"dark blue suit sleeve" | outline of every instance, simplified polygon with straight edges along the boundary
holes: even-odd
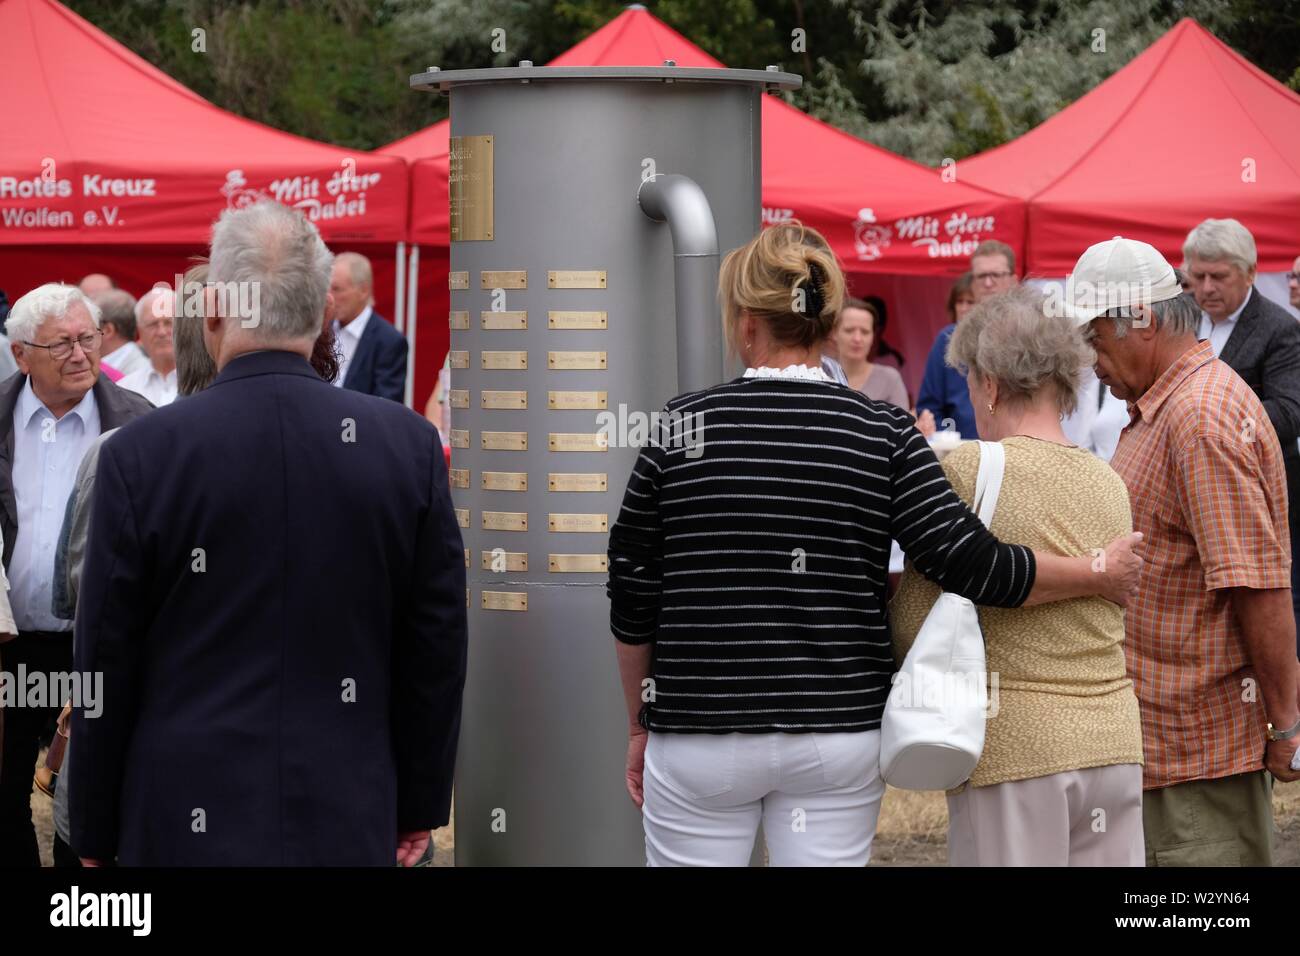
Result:
[[[430,506],[417,527],[416,556],[411,600],[396,620],[393,648],[393,735],[398,781],[398,824],[401,832],[432,829],[448,824],[467,658],[466,580],[462,540],[450,498],[448,478],[441,446],[432,453]]]
[[[407,373],[408,343],[402,335],[393,328],[393,334],[385,336],[375,353],[374,376],[374,395],[401,403],[405,403],[405,386]]]
[[[947,379],[944,355],[948,337],[941,332],[933,344],[928,357],[916,404],[918,414],[925,410],[931,411],[938,425],[947,414],[947,398],[946,389]]]
[[[71,740],[77,752],[69,794],[71,845],[80,857],[112,861],[118,849],[119,810],[125,755],[135,725],[144,637],[148,627],[147,591],[154,575],[150,557],[141,545],[129,487],[111,443],[101,449],[81,587],[78,598],[74,646],[74,664],[81,673],[102,674],[100,713],[91,717],[81,708],[73,710]]]

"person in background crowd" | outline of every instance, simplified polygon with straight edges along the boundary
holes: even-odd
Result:
[[[949,341],[957,324],[969,307],[963,302],[968,298],[973,305],[1016,285],[1014,250],[997,240],[987,240],[978,246],[972,256],[970,272],[958,279],[950,291],[948,311],[951,323],[939,332],[929,354],[917,401],[918,414],[930,413],[939,427],[956,429],[963,439],[972,440],[978,436],[966,383],[960,373],[946,364],[945,357]]]
[[[121,387],[135,392],[150,400],[157,408],[171,403],[177,395],[177,380],[173,336],[176,307],[175,290],[161,285],[150,290],[137,302],[135,312],[142,345],[148,357],[148,365],[124,376],[120,382]]]
[[[15,303],[7,323],[20,373],[0,384],[0,447],[10,451],[0,457],[0,532],[3,538],[3,560],[11,587],[9,597],[19,635],[2,646],[6,670],[25,666],[29,672],[68,672],[73,665],[71,624],[52,614],[54,553],[65,508],[82,456],[102,430],[113,429],[149,411],[152,407],[144,398],[116,386],[98,370],[100,340],[98,307],[75,287],[48,283],[28,292]],[[6,715],[0,775],[0,866],[40,866],[40,855],[30,813],[33,773],[44,729],[57,716],[60,701],[49,707],[19,707]]]
[[[0,289],[0,381],[7,379],[18,371],[17,363],[13,356],[10,341],[7,335],[3,334],[4,325],[10,310],[9,302],[4,290]]]
[[[102,347],[104,354],[101,364],[101,371],[106,365],[120,373],[123,377],[149,367],[149,360],[137,341],[136,300],[124,290],[110,289],[99,293],[93,299],[101,311],[101,328],[104,338]]]
[[[97,296],[116,287],[114,280],[107,275],[95,273],[85,275],[80,281],[78,287],[82,294],[93,301]]]
[[[1293,616],[1300,632],[1300,564],[1297,549],[1300,538],[1300,440],[1300,323],[1283,308],[1261,294],[1254,284],[1258,254],[1252,234],[1236,219],[1207,219],[1190,231],[1182,248],[1196,301],[1202,310],[1197,338],[1208,340],[1214,356],[1230,366],[1257,394],[1280,442],[1286,477],[1291,553]]]
[[[1290,593],[1290,546],[1286,515],[1286,474],[1276,433],[1258,396],[1196,333],[1201,318],[1194,298],[1181,291],[1172,268],[1150,244],[1119,237],[1090,247],[1074,267],[1074,283],[1118,292],[1088,306],[1066,306],[1095,348],[1097,376],[1132,407],[1132,423],[1123,432],[1111,464],[1128,487],[1135,527],[1147,535],[1142,583],[1127,609],[1125,650],[1140,706],[1145,757],[1143,815],[1147,865],[1270,865],[1273,827],[1269,773],[1286,782],[1300,778],[1289,766],[1300,740],[1295,624]],[[1191,273],[1195,286],[1205,281],[1194,264]]]
[[[882,364],[891,364],[895,367],[901,369],[905,364],[905,356],[888,342],[885,337],[888,328],[889,320],[887,306],[883,298],[875,295],[865,295],[861,299],[874,309],[877,317],[873,350],[870,356],[873,362],[878,362]]]
[[[444,448],[450,446],[450,424],[451,418],[450,395],[451,380],[450,353],[448,353],[441,368],[435,388],[431,393],[425,409],[425,417],[438,428]]]
[[[873,306],[861,299],[847,298],[838,315],[828,340],[835,342],[840,364],[844,371],[847,385],[874,400],[885,401],[904,409],[910,409],[906,388],[896,368],[870,361],[875,335],[877,313]]]
[[[1300,256],[1298,256],[1294,262],[1291,270],[1287,275],[1290,305],[1294,308],[1300,309]]]
[[[1000,543],[956,496],[908,412],[830,382],[821,368],[821,347],[843,302],[844,277],[821,237],[796,222],[772,226],[724,258],[719,277],[727,344],[750,367],[736,380],[669,400],[667,419],[684,412],[708,431],[702,446],[684,434],[660,434],[642,447],[609,540],[611,618],[629,723],[626,787],[643,814],[649,865],[746,865],[761,821],[772,865],[866,865],[885,788],[879,772],[880,720],[893,669],[885,606],[885,556],[894,533],[915,565],[942,585],[979,603],[1009,607],[1101,593],[1123,603],[1142,560],[1131,552],[1136,534],[1110,543],[1105,570],[1094,574],[1092,557],[1068,558]],[[805,573],[791,573],[791,549],[808,549]],[[811,821],[806,830],[790,827],[796,809]]]
[[[982,754],[968,782],[949,794],[949,863],[956,866],[1143,866],[1142,735],[1137,699],[1125,670],[1123,608],[1098,596],[1025,608],[986,608],[980,612],[989,674],[999,674]],[[1075,405],[1081,368],[1094,358],[1078,330],[1069,320],[1045,314],[1043,294],[1019,287],[974,307],[955,329],[946,360],[966,375],[980,438],[1005,447],[1005,473],[990,530],[1002,540],[1066,556],[1085,556],[1133,530],[1127,490],[1115,471],[1065,437],[1060,421]],[[910,567],[889,607],[897,661],[901,664],[941,591]],[[981,449],[966,443],[943,459],[942,468],[957,493],[968,506],[974,501]],[[1094,828],[1098,808],[1105,813],[1106,827]]]
[[[76,653],[79,669],[102,673],[106,704],[97,719],[74,707],[71,727],[76,746],[69,806],[71,845],[85,864],[160,865],[413,865],[448,818],[466,662],[466,582],[461,535],[449,497],[447,469],[432,425],[392,402],[328,386],[308,363],[327,311],[332,258],[315,228],[299,211],[266,200],[223,212],[214,227],[209,274],[215,283],[258,283],[263,304],[256,325],[235,316],[205,316],[205,340],[219,370],[212,386],[120,430],[101,450],[77,611]],[[341,554],[349,555],[348,587],[331,586]],[[192,828],[194,807],[204,807],[209,826],[200,834]],[[196,548],[205,549],[204,573],[195,573]]]
[[[1191,280],[1187,273],[1181,269],[1175,268],[1175,274],[1180,287],[1183,292],[1189,293],[1193,292]]]
[[[333,382],[336,386],[379,396],[401,403],[405,402],[405,384],[407,375],[408,345],[404,336],[383,317],[373,310],[373,283],[371,266],[367,258],[355,252],[342,252],[335,259],[330,287],[333,300],[333,331],[340,356],[338,378]]]
[[[78,470],[74,487],[69,497],[55,555],[53,613],[61,619],[74,621],[100,449],[116,429],[111,429],[102,433],[86,453]],[[202,321],[198,316],[178,318],[173,327],[173,345],[176,363],[178,400],[204,390],[216,376],[216,367],[205,346]],[[59,719],[62,732],[69,737],[54,798],[53,819],[55,832],[53,857],[55,866],[78,868],[81,863],[71,848],[68,810],[72,743],[68,729],[72,704],[66,704]],[[184,291],[206,283],[208,268],[205,262],[190,268],[183,277]]]

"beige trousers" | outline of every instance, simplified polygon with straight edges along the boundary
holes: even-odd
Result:
[[[969,787],[949,795],[949,861],[951,866],[1144,866],[1145,860],[1142,807],[1142,767],[1137,764],[1122,764],[1064,772],[983,787]]]

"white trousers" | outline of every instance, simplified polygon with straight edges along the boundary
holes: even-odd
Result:
[[[827,734],[704,734],[650,733],[645,753],[643,785],[643,818],[648,866],[747,866],[761,821],[772,866],[866,866],[886,786],[879,773],[880,732]]]

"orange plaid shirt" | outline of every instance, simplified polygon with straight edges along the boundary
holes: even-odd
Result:
[[[1215,358],[1209,342],[1200,342],[1177,359],[1130,408],[1131,421],[1122,434],[1111,463],[1129,489],[1135,530],[1145,533],[1141,552],[1146,562],[1139,590],[1127,607],[1125,652],[1140,707],[1145,758],[1144,789],[1153,789],[1195,779],[1211,779],[1264,769],[1267,717],[1228,588],[1274,589],[1290,587],[1290,550],[1285,472],[1279,441],[1255,392],[1226,364]]]

